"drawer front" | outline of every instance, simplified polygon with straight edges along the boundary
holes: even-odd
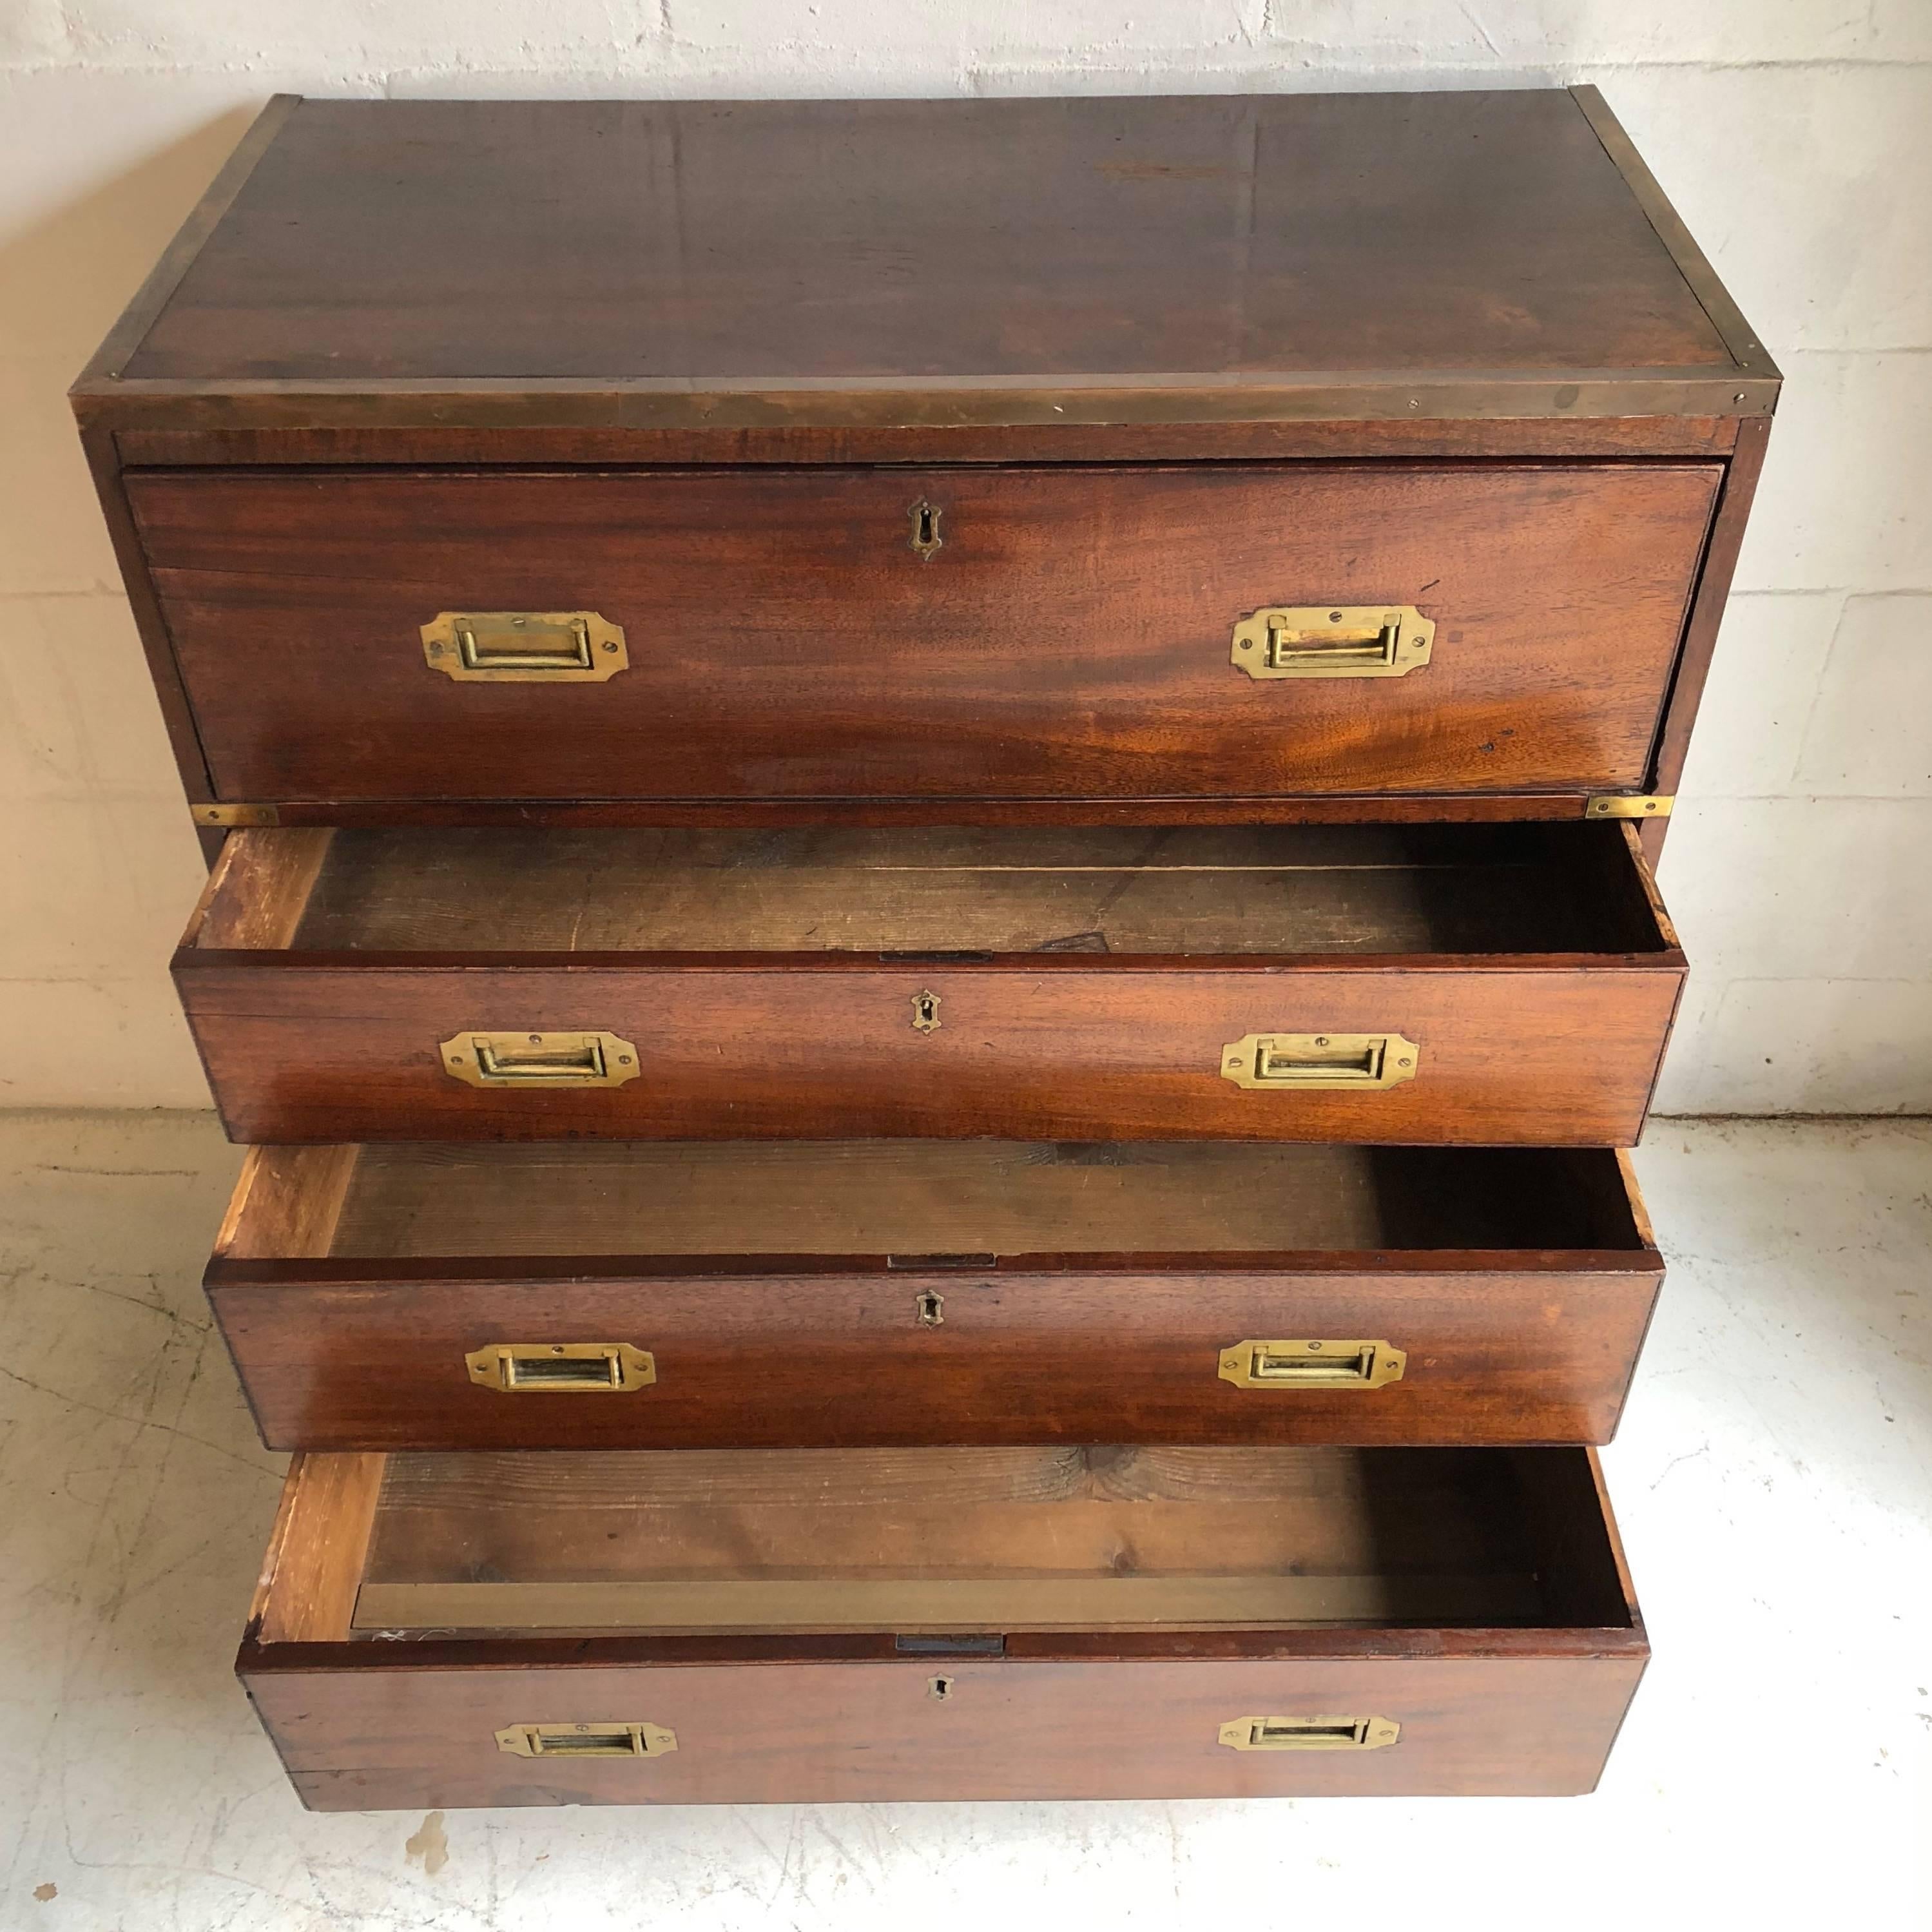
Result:
[[[451,1644],[442,1667],[266,1668],[260,1649],[244,1649],[240,1669],[257,1710],[306,1804],[320,1810],[424,1809],[500,1805],[1220,1798],[1308,1795],[1563,1795],[1592,1789],[1643,1666],[1638,1655],[1412,1659],[1054,1661],[932,1656],[882,1663],[516,1669],[462,1666],[463,1646]],[[646,1723],[673,1733],[675,1749],[613,1760],[532,1759],[500,1750],[495,1734],[515,1726]],[[1258,1717],[1301,1720],[1372,1717],[1399,1726],[1396,1742],[1372,1748],[1237,1750],[1220,1742],[1223,1726]]]
[[[1636,1141],[1683,976],[1669,964],[1510,970],[1363,966],[1330,970],[1085,969],[1070,958],[1054,970],[802,962],[786,970],[313,967],[271,953],[184,951],[176,957],[177,985],[229,1133],[242,1142],[899,1136],[1068,1140],[1214,1138],[1390,1143],[1630,1145]],[[481,1086],[445,1064],[448,1042],[484,1036],[592,1034],[636,1054],[636,1076],[592,1087],[519,1079]],[[1243,1086],[1223,1072],[1246,1062],[1257,1036],[1396,1042],[1415,1050],[1413,1077],[1340,1085]]]
[[[1186,798],[1426,792],[1451,794],[1641,789],[1720,472],[1714,464],[1218,466],[1177,468],[446,474],[130,473],[127,487],[219,798],[242,800]],[[1426,660],[1376,676],[1372,649],[1316,676],[1292,629],[1257,644],[1294,675],[1249,676],[1234,627],[1270,609],[1407,605],[1435,627]],[[538,676],[492,633],[460,646],[453,622],[470,614],[522,613],[539,621]]]
[[[1534,1265],[1430,1274],[946,1270],[767,1276],[546,1280],[542,1263],[502,1280],[486,1266],[430,1264],[443,1279],[413,1279],[411,1264],[216,1260],[207,1286],[263,1440],[272,1448],[346,1450],[845,1446],[1100,1442],[1424,1444],[1603,1442],[1613,1433],[1660,1277],[1640,1255],[1619,1269]],[[1258,1340],[1324,1338],[1400,1352],[1400,1376],[1382,1382],[1365,1360],[1361,1381],[1258,1382],[1222,1372],[1228,1353]],[[590,1361],[578,1388],[505,1388],[513,1377],[472,1372],[475,1358],[508,1346],[534,1358],[556,1344],[626,1346],[649,1355],[650,1380],[598,1388]]]

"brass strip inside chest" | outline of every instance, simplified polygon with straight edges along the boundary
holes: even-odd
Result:
[[[1534,1576],[1456,1574],[1271,1575],[1208,1574],[1198,1575],[675,1578],[611,1581],[364,1582],[358,1596],[352,1624],[357,1630],[533,1630],[956,1631],[1106,1628],[1229,1628],[1376,1622],[1460,1622],[1478,1616],[1514,1622],[1534,1618],[1542,1600]]]

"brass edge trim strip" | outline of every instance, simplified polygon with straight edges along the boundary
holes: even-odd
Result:
[[[1548,371],[1520,379],[1459,379],[1432,371],[1340,382],[1150,374],[1130,385],[1115,376],[1033,386],[1007,376],[937,385],[898,377],[819,385],[805,379],[531,379],[512,388],[495,378],[360,382],[128,379],[112,386],[118,427],[270,428],[471,428],[490,427],[683,429],[1093,427],[1346,422],[1695,416],[1732,418],[1769,414],[1776,401],[1780,379],[1730,372]]]

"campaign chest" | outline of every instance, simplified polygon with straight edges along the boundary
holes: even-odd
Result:
[[[206,1286],[266,1443],[297,1452],[238,1667],[304,1801],[318,1807],[1586,1790],[1594,1784],[1648,1651],[1594,1450],[1614,1432],[1664,1270],[1630,1168],[1688,968],[1654,877],[1780,379],[1594,88],[1483,93],[854,103],[274,101],[74,388],[74,404],[211,873],[173,970],[224,1124],[250,1150]]]

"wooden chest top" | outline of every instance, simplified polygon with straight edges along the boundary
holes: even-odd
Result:
[[[1777,374],[1594,92],[1586,88],[1500,92],[902,102],[278,101],[77,388],[83,412],[158,424],[498,422],[820,426],[1767,414]]]

